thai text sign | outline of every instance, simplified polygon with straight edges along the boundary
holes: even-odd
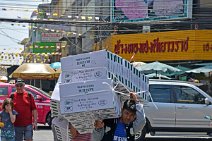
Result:
[[[158,60],[156,61],[179,60],[212,60],[212,43],[211,38],[212,30],[188,30],[186,31],[182,31],[162,32],[154,33],[136,34],[118,35],[114,35],[106,41],[105,46],[107,48],[111,51],[119,55],[128,60],[135,61],[153,61]]]
[[[58,42],[61,37],[62,39],[62,34],[60,33],[42,33],[41,36],[41,41],[44,42]]]

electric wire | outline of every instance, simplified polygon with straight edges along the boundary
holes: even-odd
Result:
[[[184,21],[179,23],[180,24],[187,24],[185,23],[190,24],[211,24],[212,22],[206,23],[208,22],[196,22],[188,21]],[[134,25],[132,24],[134,23],[114,23],[117,24],[120,26],[126,27],[130,24]],[[125,30],[121,29],[117,31],[124,32],[126,31],[127,32],[131,31],[134,32],[137,30],[133,29],[127,29]],[[159,32],[164,30],[164,31],[167,29],[163,29],[157,28],[159,29],[151,29],[151,31],[157,31]],[[79,9],[77,9],[78,11],[83,10],[84,7],[82,6],[76,6],[74,7]],[[207,5],[210,4],[208,5],[212,4],[211,2],[206,3],[199,5],[201,6]],[[68,7],[58,7],[58,10],[65,10],[63,9]],[[15,6],[21,6],[20,9],[22,9],[24,5],[22,4],[18,4]],[[107,32],[111,32],[114,30],[100,30],[103,31]],[[95,7],[87,6],[88,7],[86,7],[88,11],[90,9],[88,8],[93,8]],[[104,8],[103,6],[97,6],[94,8]],[[73,10],[73,13],[71,14],[78,14],[78,12]],[[85,26],[85,27],[92,26],[94,25],[85,25]],[[111,6],[106,6],[105,8],[111,8]],[[47,24],[44,22],[45,23],[39,22],[41,23],[37,22],[40,24]],[[76,24],[78,24],[77,22],[75,23],[73,22],[74,25],[77,26]],[[80,27],[83,27],[84,25],[77,25]],[[91,32],[95,32],[99,30],[94,30]],[[97,36],[100,37],[108,37],[106,36]],[[176,29],[172,29],[174,30],[178,30],[176,26]],[[105,16],[109,16],[109,14],[107,15],[103,15]],[[204,16],[207,17],[209,17],[209,15]],[[192,5],[195,6],[197,5],[195,4]],[[193,7],[193,9],[197,9],[194,7]],[[111,23],[106,23],[109,24],[113,24]],[[210,11],[206,11],[209,12],[210,14]],[[26,8],[28,6],[27,4]],[[155,23],[151,24],[154,25],[154,24]],[[173,23],[175,22],[174,20]],[[129,0],[128,2],[130,2]],[[1,2],[0,4],[1,6]],[[100,4],[102,4],[101,2]],[[28,9],[30,9],[29,7]]]

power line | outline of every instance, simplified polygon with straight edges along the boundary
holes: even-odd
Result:
[[[21,41],[15,38],[14,38],[10,36],[6,33],[4,31],[0,30],[2,33],[0,33],[0,35],[2,35],[9,38],[12,41],[19,44],[19,42],[21,42]],[[3,34],[2,34],[3,33]]]

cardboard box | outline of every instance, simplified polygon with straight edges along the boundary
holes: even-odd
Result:
[[[63,71],[62,74],[62,83],[70,83],[83,81],[94,80],[102,79],[106,79],[108,78],[107,69],[104,67],[101,67],[97,68],[93,68],[77,69],[67,71]]]
[[[98,51],[86,53],[75,55],[73,55],[66,57],[61,58],[61,65],[62,71],[68,71],[74,69],[93,68],[91,67],[107,67],[107,51],[105,50],[100,50],[102,51]]]
[[[81,112],[98,110],[103,109],[109,109],[114,108],[117,110],[119,109],[116,109],[121,107],[119,106],[118,108],[120,101],[117,96],[113,91],[101,91],[103,92],[99,92],[85,95],[78,95],[74,96],[66,97],[60,99],[60,106],[61,114],[67,114]]]
[[[112,87],[113,89],[113,81],[110,79],[101,79],[97,80],[93,80],[80,82],[73,83],[61,84],[59,86],[60,93],[60,97],[67,97],[75,95],[80,95],[92,93],[102,91],[109,90],[107,91],[111,90]]]

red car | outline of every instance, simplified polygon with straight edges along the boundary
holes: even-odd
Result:
[[[37,106],[38,116],[38,123],[42,124],[46,124],[47,123],[50,127],[51,125],[51,118],[50,101],[50,96],[45,92],[33,86],[25,84],[25,90],[34,97],[35,102]],[[16,89],[14,84],[6,83],[0,83],[0,109],[1,111],[1,106],[5,98],[9,97],[12,92],[15,92]]]

